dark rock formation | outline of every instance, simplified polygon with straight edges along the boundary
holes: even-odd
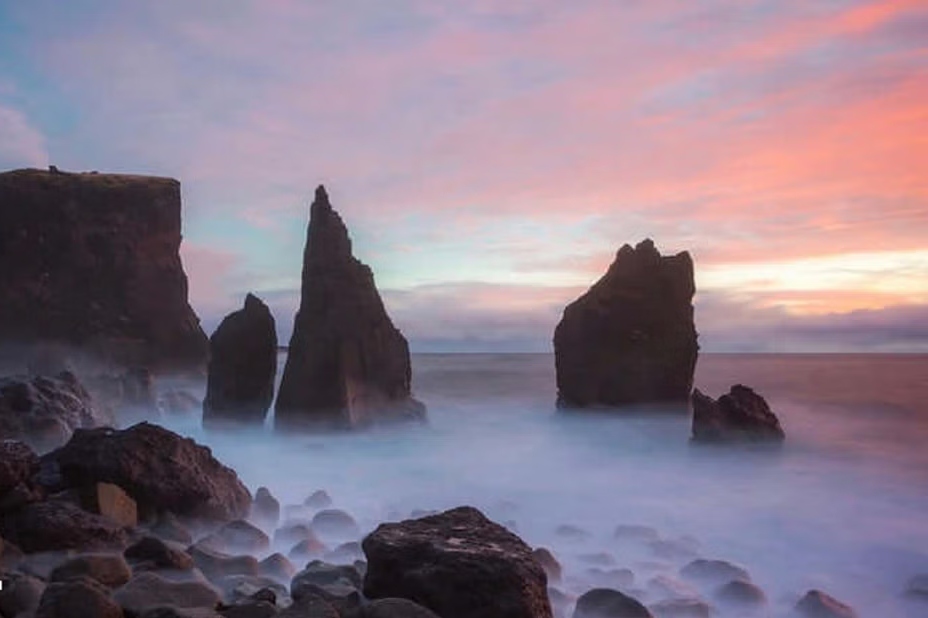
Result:
[[[203,425],[208,426],[230,421],[235,423],[262,425],[273,399],[275,378],[277,369],[277,339],[275,321],[269,309],[260,299],[249,293],[246,297],[243,309],[226,316],[210,338],[210,356],[206,397],[203,403]]]
[[[402,522],[382,524],[363,540],[362,546],[369,561],[362,591],[369,598],[403,597],[424,606],[445,618],[551,618],[552,612],[547,594],[547,579],[544,571],[532,555],[532,550],[518,537],[471,507],[460,507],[439,514]]]
[[[398,598],[385,598],[376,600],[362,607],[360,611],[359,618],[439,618],[435,613],[424,607],[406,599]]]
[[[369,267],[354,258],[347,230],[339,215],[332,209],[325,188],[319,186],[312,206],[303,261],[301,303],[296,319],[276,404],[275,426],[282,429],[297,427],[352,428],[388,419],[424,419],[425,407],[411,396],[411,366],[407,342],[387,315]]]
[[[686,579],[706,584],[720,585],[732,580],[739,579],[745,581],[751,581],[749,573],[744,568],[722,560],[695,559],[680,570],[680,574]]]
[[[115,591],[113,597],[127,614],[135,615],[142,614],[145,610],[160,606],[169,605],[179,608],[214,608],[221,601],[218,592],[207,584],[195,581],[179,582],[172,582],[152,572],[144,572],[137,575],[127,584]]]
[[[140,565],[145,565],[149,570],[160,569],[168,569],[184,571],[192,569],[194,565],[193,559],[185,552],[170,546],[160,539],[146,535],[127,548],[124,553],[126,559],[132,562],[134,568],[138,569]]]
[[[88,577],[109,588],[121,587],[131,579],[131,569],[123,557],[117,554],[96,553],[98,554],[87,554],[73,558],[56,567],[50,574],[50,582],[64,581],[78,577]]]
[[[722,396],[716,401],[696,389],[692,394],[693,416],[693,440],[697,442],[710,443],[743,441],[747,442],[784,441],[785,435],[779,421],[763,398],[748,387],[739,384],[731,387],[730,392]]]
[[[180,183],[174,179],[128,175],[52,173],[38,170],[17,170],[0,174],[0,270],[6,274],[0,294],[0,342],[28,344],[50,342],[75,345],[122,364],[137,364],[149,367],[203,367],[207,358],[207,339],[187,299],[187,280],[180,261],[181,225]]]
[[[41,376],[0,378],[0,440],[14,439],[23,441],[39,451],[46,451],[64,444],[75,429],[114,425],[114,419],[103,410],[95,406],[92,398],[72,373],[63,372],[55,377]]]
[[[43,497],[41,492],[38,492],[31,478],[39,471],[39,459],[29,446],[22,442],[14,440],[1,440],[0,445],[0,512],[18,507]]]
[[[266,487],[259,487],[256,491],[250,515],[250,519],[264,526],[271,528],[276,526],[280,517],[280,503],[271,493]]]
[[[559,406],[568,408],[624,405],[642,403],[685,402],[690,395],[698,350],[697,335],[694,324],[692,299],[695,292],[693,264],[689,253],[683,252],[673,256],[661,256],[651,240],[645,240],[633,248],[627,244],[622,247],[605,275],[577,300],[567,306],[554,334],[554,343]]]
[[[809,590],[796,605],[796,613],[804,618],[857,618],[857,613],[850,607],[827,594],[818,590]]]
[[[225,552],[239,552],[253,554],[264,552],[270,546],[270,540],[264,532],[246,521],[236,520],[226,524],[199,542],[199,544],[208,548]]]
[[[127,536],[122,526],[107,518],[86,512],[70,502],[51,500],[30,504],[5,514],[0,519],[0,535],[12,541],[27,553],[71,549],[91,550],[122,549],[127,541]]]
[[[123,488],[137,503],[139,516],[145,518],[166,511],[182,516],[225,521],[244,517],[250,509],[251,496],[234,471],[216,460],[209,449],[159,426],[148,423],[141,423],[124,430],[102,429],[76,431],[66,446],[44,456],[49,466],[57,466],[63,486],[80,487],[99,482],[113,483]]]
[[[635,599],[619,591],[606,588],[595,588],[581,595],[577,600],[573,618],[654,618],[649,610]]]
[[[123,618],[123,612],[119,605],[109,597],[107,588],[95,580],[88,577],[80,577],[65,581],[53,583],[45,589],[35,614],[35,618]]]

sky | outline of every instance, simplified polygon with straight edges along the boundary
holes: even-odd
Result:
[[[923,0],[468,0],[134,0],[0,0],[0,170],[55,165],[64,170],[139,173],[176,177],[182,182],[184,239],[181,250],[194,306],[208,334],[253,291],[272,307],[282,343],[289,339],[296,305],[309,205],[316,185],[323,184],[349,228],[356,256],[372,267],[386,307],[414,351],[547,351],[563,308],[603,274],[620,246],[650,237],[664,254],[690,251],[696,266],[696,325],[704,352],[928,352],[928,3]]]

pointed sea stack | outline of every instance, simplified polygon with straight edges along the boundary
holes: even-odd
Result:
[[[286,430],[292,428],[355,428],[383,420],[424,419],[425,407],[411,396],[411,365],[407,342],[389,318],[375,285],[372,270],[352,256],[351,242],[342,219],[333,209],[324,187],[318,186],[312,205],[303,262],[301,303],[295,319],[293,333],[275,408],[275,428]]]
[[[53,170],[24,169],[0,173],[0,271],[5,276],[0,291],[0,343],[32,346],[49,343],[80,348],[87,353],[128,366],[142,366],[152,369],[205,369],[209,343],[188,300],[188,284],[179,253],[181,241],[181,183],[171,178],[119,174],[69,173]]]
[[[672,256],[661,256],[649,238],[634,247],[623,245],[605,275],[577,300],[567,306],[554,334],[554,342],[559,408],[609,407],[643,403],[666,403],[687,402],[691,393],[698,348],[692,301],[695,291],[693,263],[688,251]]]
[[[277,339],[275,321],[268,307],[257,297],[249,293],[246,297],[243,308],[226,316],[211,337],[206,397],[203,403],[203,423],[205,427],[233,424],[262,425],[273,400],[275,379],[277,368]]]

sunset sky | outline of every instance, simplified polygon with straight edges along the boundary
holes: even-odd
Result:
[[[696,325],[703,351],[928,351],[928,1],[794,0],[469,0],[156,0],[0,0],[0,169],[34,166],[165,175],[181,179],[184,203],[183,257],[192,301],[208,333],[253,290],[273,307],[282,341],[288,340],[296,307],[309,201],[322,182],[352,233],[356,256],[371,266],[389,312],[415,351],[547,350],[561,310],[605,271],[619,246],[651,237],[664,254],[689,249],[696,263]]]

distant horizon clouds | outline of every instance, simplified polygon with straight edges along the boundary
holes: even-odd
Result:
[[[371,266],[390,315],[416,351],[547,351],[562,309],[604,273],[619,247],[651,237],[663,254],[691,251],[696,267],[696,317],[702,351],[928,352],[928,6],[917,0],[741,0],[617,2],[602,0],[456,3],[443,0],[345,1],[253,0],[32,2],[0,4],[0,169],[39,167],[164,175],[181,179],[184,214],[183,258],[193,303],[208,333],[252,291],[267,301],[275,315],[282,344],[288,341],[298,298],[302,253],[313,188],[324,183],[351,233],[356,256]]]

